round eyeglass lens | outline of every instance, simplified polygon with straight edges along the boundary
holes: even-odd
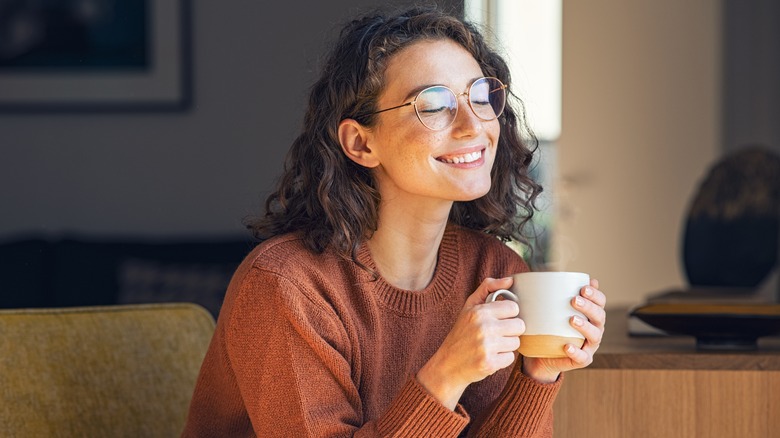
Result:
[[[415,102],[415,109],[420,120],[426,127],[433,130],[437,130],[445,128],[451,124],[454,119],[457,112],[457,99],[454,93],[449,89],[443,86],[435,86],[423,90],[418,96]]]
[[[481,78],[474,82],[471,87],[469,93],[469,104],[476,115],[481,119],[487,121],[492,120],[501,115],[504,109],[506,98],[505,87],[502,82],[495,78]]]

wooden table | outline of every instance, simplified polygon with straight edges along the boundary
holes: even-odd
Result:
[[[696,351],[695,338],[686,336],[662,337],[632,337],[627,334],[627,309],[609,310],[604,340],[591,365],[587,368],[566,373],[564,384],[555,405],[555,437],[664,437],[780,437],[780,337],[759,338],[759,350],[744,352],[714,351]]]

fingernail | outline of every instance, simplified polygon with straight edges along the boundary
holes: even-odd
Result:
[[[585,290],[585,296],[589,297],[593,295],[593,291],[591,287],[586,287]]]
[[[584,322],[580,317],[576,316],[574,318],[573,316],[573,321],[574,325],[578,326],[582,326]]]
[[[586,304],[585,303],[584,299],[578,296],[575,298],[575,302],[578,307],[582,307]]]
[[[566,347],[566,351],[569,353],[574,353],[575,349],[572,345],[567,345]]]

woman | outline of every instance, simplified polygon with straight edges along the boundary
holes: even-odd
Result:
[[[184,436],[482,436],[550,436],[553,432],[551,407],[561,383],[561,373],[589,364],[603,334],[605,298],[595,281],[582,290],[579,309],[589,320],[572,319],[572,324],[587,337],[582,349],[569,344],[565,359],[514,358],[524,326],[514,302],[483,303],[490,292],[511,286],[511,274],[528,270],[524,261],[500,240],[521,239],[521,227],[532,215],[533,202],[541,188],[527,175],[533,152],[524,143],[516,112],[505,103],[509,81],[507,66],[472,26],[436,10],[414,9],[394,16],[372,15],[347,24],[311,94],[303,132],[292,145],[280,184],[267,203],[267,214],[250,226],[263,241],[242,263],[230,284],[193,398]]]

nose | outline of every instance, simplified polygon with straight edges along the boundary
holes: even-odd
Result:
[[[468,93],[462,93],[456,96],[458,103],[458,110],[452,125],[453,133],[458,137],[462,137],[473,136],[480,132],[483,128],[483,121],[477,117],[469,103],[469,97]]]

